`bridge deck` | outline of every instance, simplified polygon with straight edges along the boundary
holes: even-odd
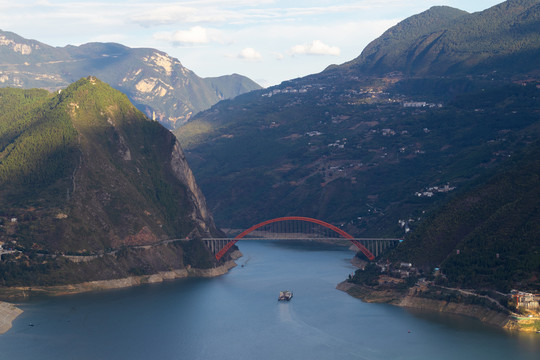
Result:
[[[202,239],[213,253],[216,254],[216,258],[220,259],[220,252],[226,251],[237,241],[284,241],[309,242],[336,243],[351,242],[359,248],[365,254],[369,254],[368,259],[372,260],[377,256],[387,249],[392,248],[396,246],[403,241],[402,239],[392,238],[355,238],[333,237],[323,237],[309,236],[295,237],[284,235],[286,236],[264,237],[252,237],[230,238],[204,238]]]
[[[352,240],[363,241],[395,241],[402,242],[404,239],[388,238],[346,238],[340,237],[332,238],[320,237],[322,238],[310,237],[300,237],[296,238],[286,237],[274,237],[262,238],[252,237],[250,238],[246,237],[241,238],[236,240],[247,241],[276,240],[283,241],[281,240],[300,241],[315,241],[319,240],[330,241],[348,241]],[[204,238],[201,240],[208,241],[220,241],[224,240],[228,241],[235,240],[234,238]]]
[[[220,260],[235,243],[240,240],[255,241],[275,240],[284,241],[321,241],[325,242],[336,241],[350,241],[371,261],[384,250],[398,245],[403,239],[387,238],[355,238],[343,230],[331,224],[324,221],[312,218],[300,216],[285,216],[264,221],[258,224],[254,225],[238,234],[235,238],[205,238],[203,239],[212,252],[216,255],[216,259]],[[374,251],[370,251],[367,247],[372,247]],[[250,237],[245,237],[250,234]]]

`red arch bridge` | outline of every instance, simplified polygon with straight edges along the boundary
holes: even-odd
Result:
[[[253,226],[231,239],[215,238],[205,238],[203,239],[215,256],[218,261],[240,240],[310,240],[339,241],[348,240],[353,244],[370,260],[372,260],[387,249],[395,247],[403,240],[391,238],[356,238],[339,228],[324,221],[307,217],[291,216],[277,218],[265,221]]]

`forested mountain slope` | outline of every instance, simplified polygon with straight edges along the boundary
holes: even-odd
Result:
[[[51,94],[44,90],[0,89],[0,168],[0,240],[6,248],[16,249],[22,252],[3,256],[0,284],[46,284],[123,277],[132,274],[145,274],[195,264],[187,250],[198,249],[189,243],[155,246],[164,240],[219,235],[199,189],[177,141],[169,131],[155,121],[151,121],[132,105],[125,95],[92,76],[80,80],[61,91]],[[93,262],[85,262],[79,267],[64,258],[65,254],[102,256],[109,253],[117,255],[99,258]],[[213,266],[211,256],[201,244],[194,257],[205,266]],[[147,252],[138,247],[150,246]]]
[[[175,132],[187,150],[187,155],[219,224],[224,227],[245,227],[272,217],[288,215],[301,215],[317,217],[340,224],[357,234],[396,235],[415,226],[416,219],[442,202],[448,193],[462,187],[486,171],[497,166],[514,152],[524,147],[526,138],[538,136],[539,60],[540,40],[533,30],[540,28],[538,1],[511,0],[481,12],[472,14],[446,7],[436,7],[405,20],[371,43],[355,61],[338,66],[331,66],[324,72],[289,81],[275,87],[242,95],[230,101],[224,101],[201,113]],[[528,64],[523,66],[504,67],[505,61],[510,59],[513,64]]]
[[[450,285],[466,288],[494,288],[508,293],[512,288],[529,289],[536,289],[540,288],[540,144],[536,141],[521,152],[516,154],[492,174],[480,178],[429,217],[389,257],[411,262],[429,272],[435,267],[440,267]]]
[[[381,75],[391,72],[399,72],[407,76],[425,76],[486,75],[494,77],[509,76],[531,72],[538,75],[538,65],[540,58],[538,32],[540,28],[540,2],[536,0],[510,0],[483,11],[471,14],[448,7],[434,7],[420,14],[411,17],[386,31],[383,35],[368,45],[359,57],[346,64],[342,68],[350,67],[352,71],[373,75]]]

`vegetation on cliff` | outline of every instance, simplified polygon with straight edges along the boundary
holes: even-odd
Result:
[[[26,186],[31,190],[37,187],[46,186],[57,178],[66,176],[73,166],[76,133],[70,121],[67,113],[57,106],[58,99],[53,99],[47,91],[33,90],[0,89],[0,107],[5,110],[0,115],[0,182],[2,186],[22,187]]]
[[[3,284],[50,284],[83,279],[121,277],[130,272],[143,273],[189,265],[212,266],[211,253],[192,244],[188,246],[163,244],[160,248],[175,252],[174,261],[160,255],[140,255],[142,247],[156,244],[168,239],[195,238],[219,234],[205,206],[197,185],[191,179],[191,172],[173,135],[157,122],[151,121],[133,106],[125,96],[94,77],[82,79],[54,94],[38,90],[1,89],[0,104],[5,111],[0,117],[0,239],[5,246],[22,252],[3,256],[1,276]],[[101,255],[112,254],[82,265],[70,263],[63,255]]]
[[[400,72],[412,76],[431,76],[465,74],[470,76],[491,72],[493,77],[512,76],[518,73],[537,71],[540,42],[537,35],[537,31],[540,21],[540,2],[536,0],[510,0],[477,13],[469,14],[460,10],[442,6],[434,7],[420,14],[410,17],[388,30],[380,37],[368,45],[359,57],[344,66],[369,75],[377,74],[381,75],[390,72]]]
[[[508,293],[513,287],[525,290],[534,290],[540,288],[540,245],[538,241],[540,218],[540,144],[536,142],[520,153],[515,155],[492,175],[481,178],[431,215],[390,255],[391,259],[401,259],[427,269],[439,267],[445,276],[445,282],[453,286],[468,288],[490,288]]]

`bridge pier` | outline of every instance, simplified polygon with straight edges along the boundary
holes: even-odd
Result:
[[[358,241],[363,245],[376,257],[377,257],[383,253],[387,250],[396,246],[403,240],[399,239],[379,239],[373,238],[375,239],[359,239]]]
[[[226,246],[226,244],[232,239],[203,239],[203,241],[214,256],[222,249]]]

